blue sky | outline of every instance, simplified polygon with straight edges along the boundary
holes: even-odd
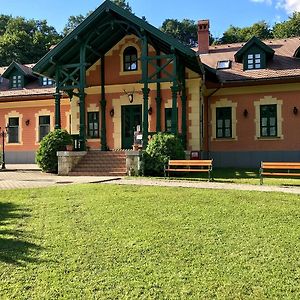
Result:
[[[200,0],[128,0],[133,10],[137,16],[146,16],[148,22],[155,26],[159,27],[166,18],[176,18],[180,20],[187,18],[195,20],[204,19],[210,19],[211,23],[211,31],[214,36],[220,36],[231,24],[237,26],[247,26],[252,24],[257,21],[264,20],[272,25],[276,22],[286,20],[291,12],[295,10],[300,10],[300,0],[212,0],[208,1]],[[1,14],[10,14],[14,16],[23,16],[26,18],[45,19],[60,32],[66,23],[70,15],[86,14],[89,10],[93,10],[103,2],[102,0],[54,0],[48,1],[26,0],[0,0]],[[158,7],[162,8],[159,11]]]

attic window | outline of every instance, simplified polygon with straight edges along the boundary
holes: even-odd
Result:
[[[43,77],[42,80],[42,85],[45,86],[49,86],[54,84],[54,81],[46,77]]]
[[[249,70],[254,69],[260,69],[261,67],[261,54],[259,53],[255,53],[257,54],[248,54],[247,59],[248,65],[247,63],[248,67],[247,69]]]
[[[22,75],[13,75],[11,78],[11,87],[14,88],[22,88],[23,86],[23,84]]]
[[[229,60],[226,60],[222,61],[218,61],[217,64],[217,69],[229,69],[231,66],[231,61]]]

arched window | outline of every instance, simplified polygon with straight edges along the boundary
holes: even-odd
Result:
[[[137,50],[135,47],[130,46],[125,49],[123,53],[123,59],[124,71],[135,71],[138,69]]]

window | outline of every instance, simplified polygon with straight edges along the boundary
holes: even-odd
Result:
[[[216,134],[216,138],[231,138],[232,136],[232,108],[230,107],[224,107],[218,108],[217,106],[216,111]]]
[[[249,70],[254,69],[260,69],[261,67],[261,54],[257,53],[259,54],[248,54],[247,59],[247,67],[248,65],[247,69]]]
[[[42,85],[45,86],[49,86],[54,84],[54,81],[53,80],[46,77],[43,77],[42,80]]]
[[[14,88],[22,88],[22,76],[20,75],[13,75],[11,81],[12,79],[11,87]]]
[[[136,71],[138,68],[137,49],[131,46],[125,49],[123,53],[123,59],[124,71]]]
[[[171,132],[172,128],[172,108],[165,108],[165,131],[167,132]],[[178,109],[176,109],[177,111],[177,115],[178,113]]]
[[[99,113],[97,112],[88,112],[88,137],[91,138],[98,138],[99,136]]]
[[[39,141],[41,141],[50,131],[50,116],[39,116]]]
[[[17,117],[10,117],[8,123],[8,143],[19,143],[19,118]]]
[[[229,69],[231,66],[231,61],[229,60],[226,60],[222,61],[218,61],[217,64],[217,69]]]
[[[277,107],[276,103],[271,105],[261,105],[260,108],[260,131],[261,137],[276,137],[277,135]]]

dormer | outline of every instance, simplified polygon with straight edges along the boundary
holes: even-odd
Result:
[[[36,78],[33,74],[31,68],[28,67],[17,63],[16,62],[12,62],[2,75],[2,77],[8,79],[10,83],[10,88],[15,89],[20,89],[22,88],[29,82],[33,79],[37,79]]]
[[[275,51],[270,47],[254,36],[235,54],[235,61],[241,63],[243,63],[243,67],[244,71],[247,70],[264,69],[268,66],[267,65],[268,60],[272,59],[274,55]]]

